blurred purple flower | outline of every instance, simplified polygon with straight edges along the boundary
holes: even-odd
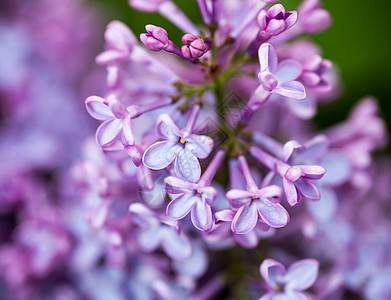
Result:
[[[297,261],[294,263],[287,269],[280,263],[272,259],[265,259],[260,266],[260,272],[268,286],[268,293],[261,297],[260,300],[279,299],[288,299],[297,300],[308,299],[308,296],[302,292],[313,285],[318,275],[319,263],[313,259],[306,259]]]

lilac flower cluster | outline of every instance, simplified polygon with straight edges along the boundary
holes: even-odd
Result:
[[[7,113],[0,132],[6,142],[0,149],[5,157],[1,166],[0,209],[5,224],[0,233],[0,274],[5,287],[0,289],[6,299],[104,300],[195,299],[298,299],[390,299],[391,243],[389,227],[391,160],[372,155],[386,143],[386,131],[375,99],[365,98],[359,102],[345,121],[325,130],[318,130],[311,121],[320,105],[335,99],[339,92],[339,79],[331,61],[322,57],[320,49],[310,41],[300,39],[300,35],[320,32],[330,25],[331,17],[318,0],[304,0],[296,11],[288,11],[274,0],[197,0],[204,24],[195,24],[170,0],[129,0],[130,7],[141,11],[161,14],[183,31],[182,44],[173,42],[164,28],[149,23],[139,38],[121,21],[112,21],[105,27],[105,50],[96,56],[95,62],[106,69],[106,90],[102,90],[99,73],[92,73],[85,62],[92,51],[86,45],[95,43],[93,27],[97,15],[86,16],[79,0],[66,0],[69,11],[57,25],[76,40],[58,38],[55,29],[33,16],[28,26],[18,23],[19,14],[31,11],[28,1],[23,1],[10,24],[0,24],[0,34],[8,47],[30,64],[40,64],[40,77],[29,68],[15,68],[10,59],[0,71],[0,78],[14,76],[10,84],[0,84]],[[85,107],[90,116],[98,121],[95,140],[86,136],[91,121],[71,99],[83,96],[78,83],[84,79],[86,88],[97,92],[85,99]],[[55,19],[57,7],[45,0],[38,0],[39,4]],[[11,30],[20,37],[16,47],[7,33]],[[35,128],[22,122],[27,115],[36,124]],[[68,52],[77,53],[68,63],[63,60]],[[59,139],[68,141],[68,148],[59,147]],[[53,49],[49,55],[41,49]],[[42,121],[42,114],[51,117]],[[47,31],[34,30],[43,26]],[[74,30],[73,25],[86,31]]]

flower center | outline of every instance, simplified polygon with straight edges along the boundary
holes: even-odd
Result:
[[[284,290],[284,285],[280,284],[277,284],[275,288],[275,292],[283,292]]]
[[[180,138],[179,137],[179,142],[184,145],[185,144],[187,143],[187,140]]]

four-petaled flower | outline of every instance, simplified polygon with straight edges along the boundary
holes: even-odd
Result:
[[[318,274],[319,265],[318,261],[311,259],[306,259],[295,262],[287,269],[280,263],[272,259],[265,259],[260,266],[260,272],[267,284],[268,288],[268,292],[258,300],[270,300],[275,299],[288,300],[302,300],[309,299],[307,295],[303,291],[312,286],[316,279]]]
[[[144,165],[151,169],[156,170],[164,169],[173,162],[176,175],[189,181],[195,182],[200,178],[201,170],[198,158],[202,159],[208,157],[213,148],[213,139],[207,136],[192,134],[190,126],[186,125],[181,131],[168,115],[163,114],[158,119],[156,127],[158,134],[166,140],[160,141],[153,144],[146,150],[143,156],[143,161]],[[188,119],[191,120],[192,116]]]
[[[314,180],[318,180],[322,178],[326,171],[324,167],[319,166],[315,165],[297,165],[295,166],[289,167],[283,176],[283,184],[284,190],[288,203],[292,206],[299,202],[303,196],[310,200],[315,201],[320,199],[320,194],[318,190],[315,185],[310,181]]]
[[[292,166],[283,161],[280,160],[263,151],[257,147],[253,146],[250,150],[251,155],[277,173],[283,180],[283,186],[285,195],[288,202],[292,207],[299,202],[303,196],[310,200],[315,201],[320,199],[320,194],[317,188],[311,181],[321,179],[326,172],[324,167],[316,165],[296,165]]]
[[[187,236],[183,232],[179,230],[179,225],[177,221],[170,220],[165,216],[159,215],[146,207],[140,203],[134,203],[130,205],[129,210],[133,217],[133,221],[138,225],[138,229],[134,233],[135,240],[141,250],[148,253],[152,252],[161,247],[168,256],[175,260],[183,260],[189,258],[192,253],[192,248],[191,243]]]
[[[226,196],[232,207],[238,209],[231,224],[231,228],[234,233],[241,234],[245,234],[254,229],[257,224],[258,220],[265,223],[271,227],[278,228],[285,226],[289,221],[289,215],[282,205],[278,203],[281,197],[282,189],[276,185],[272,185],[256,190],[251,191],[245,190],[234,189],[227,192]]]
[[[191,210],[191,219],[194,226],[201,231],[207,231],[212,228],[213,222],[211,206],[215,200],[217,195],[216,189],[210,186],[204,186],[204,184],[194,183],[188,182],[175,177],[167,177],[165,180],[165,184],[166,190],[172,200],[168,205],[166,210],[167,216],[175,220],[183,219]]]
[[[275,94],[297,100],[302,100],[306,98],[306,93],[303,84],[295,80],[302,74],[302,67],[300,63],[292,59],[286,59],[279,63],[277,55],[272,45],[268,43],[263,43],[258,51],[260,66],[260,71],[258,75],[261,84],[256,90],[250,102],[255,107],[252,109],[256,108],[268,99],[271,94]]]
[[[135,143],[130,121],[132,116],[128,109],[125,107],[117,97],[113,95],[109,95],[106,99],[96,96],[88,97],[85,102],[87,110],[93,118],[104,121],[98,128],[96,132],[96,142],[103,148],[107,148],[112,146],[120,137],[122,144],[126,147],[133,146]]]

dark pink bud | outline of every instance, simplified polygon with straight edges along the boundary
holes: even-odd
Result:
[[[148,48],[153,51],[159,51],[163,50],[169,45],[169,41],[167,31],[163,28],[152,25],[147,25],[145,26],[147,33],[145,34],[141,34],[140,37],[141,42]]]
[[[200,57],[206,53],[209,49],[209,47],[207,43],[202,39],[194,35],[190,34],[186,34],[182,37],[182,41],[186,44],[181,48],[182,54],[185,58],[190,59],[194,58],[195,59]]]
[[[257,20],[259,26],[261,31],[265,35],[270,36],[274,36],[279,34],[293,26],[297,19],[297,12],[293,11],[285,12],[285,8],[280,4],[273,5],[268,11],[264,10],[261,10],[258,15]]]

